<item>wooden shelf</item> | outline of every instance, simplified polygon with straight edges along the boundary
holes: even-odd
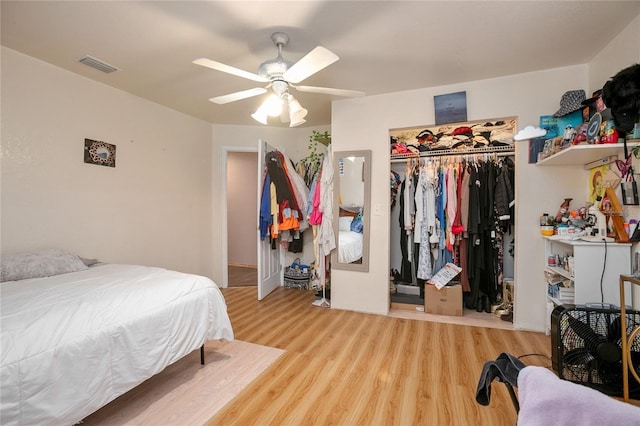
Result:
[[[587,144],[573,145],[559,152],[537,162],[536,164],[540,166],[580,165],[584,165],[589,163],[620,154],[624,152],[624,143],[618,143],[616,144]],[[640,145],[640,140],[637,139],[627,140],[627,146],[629,150],[635,146]]]
[[[548,266],[547,269],[548,272],[560,275],[568,279],[569,279],[573,280],[574,278],[569,271],[560,266],[552,267]]]

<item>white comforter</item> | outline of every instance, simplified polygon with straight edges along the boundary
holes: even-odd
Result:
[[[339,242],[338,259],[340,263],[351,263],[362,258],[363,252],[363,234],[361,233],[350,231],[341,231],[339,233]]]
[[[1,389],[0,424],[66,425],[75,423],[202,345],[205,340],[234,338],[224,299],[218,287],[209,278],[156,268],[131,265],[104,264],[83,271],[42,278],[1,283]]]

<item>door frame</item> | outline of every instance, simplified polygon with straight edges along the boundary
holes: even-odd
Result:
[[[222,262],[223,266],[222,281],[222,287],[227,289],[228,285],[228,224],[227,187],[228,159],[229,153],[238,152],[255,152],[258,156],[258,150],[257,146],[222,146],[222,180],[223,184],[221,197],[222,201],[220,205],[224,206],[222,213],[221,228],[220,233],[222,241]]]

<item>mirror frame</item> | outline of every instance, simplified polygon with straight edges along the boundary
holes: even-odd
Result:
[[[353,151],[339,151],[333,152],[334,175],[333,179],[334,189],[334,198],[333,226],[335,237],[336,247],[333,253],[331,269],[346,270],[365,272],[369,271],[370,236],[371,226],[370,218],[371,200],[371,150],[355,150]],[[348,156],[360,157],[364,157],[364,165],[363,169],[364,181],[364,193],[363,214],[362,219],[364,224],[363,231],[363,249],[362,262],[358,264],[338,262],[339,244],[339,234],[338,229],[340,204],[339,203],[340,186],[339,167],[339,158]]]

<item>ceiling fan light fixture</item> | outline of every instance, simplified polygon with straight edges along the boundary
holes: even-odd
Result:
[[[309,111],[302,107],[298,100],[290,94],[288,100],[289,113],[290,121],[290,128],[303,123],[307,120],[304,120]]]
[[[271,94],[263,104],[260,108],[264,107],[267,115],[274,117],[278,116],[282,113],[283,102],[281,98],[274,94]]]
[[[253,118],[257,121],[263,124],[268,124],[268,118],[267,103],[266,101],[250,116]]]
[[[259,107],[257,111],[252,114],[251,113],[251,117],[258,122],[263,124],[267,124],[267,113],[263,111],[260,111]]]
[[[268,118],[269,116],[273,117],[278,116],[281,114],[283,106],[283,102],[281,98],[272,93],[251,116],[257,121],[263,124],[268,124]]]
[[[257,121],[265,125],[268,124],[268,114],[263,110],[259,109],[250,116],[253,118]]]
[[[295,121],[291,119],[289,127],[295,127],[302,124],[306,122],[306,120],[304,119],[299,119]]]
[[[282,58],[282,48],[288,44],[289,40],[288,35],[282,32],[274,32],[271,37],[278,50],[278,54],[276,58],[261,63],[256,74],[205,58],[200,58],[193,61],[194,64],[258,82],[268,82],[267,86],[245,90],[211,98],[210,101],[219,104],[223,104],[263,94],[270,88],[273,93],[251,116],[262,124],[267,124],[268,116],[275,117],[279,115],[282,123],[290,122],[290,128],[302,124],[308,112],[295,98],[288,93],[291,88],[304,92],[317,93],[349,97],[364,96],[364,92],[332,88],[308,86],[293,86],[337,61],[339,57],[324,47],[318,46],[294,63]]]

